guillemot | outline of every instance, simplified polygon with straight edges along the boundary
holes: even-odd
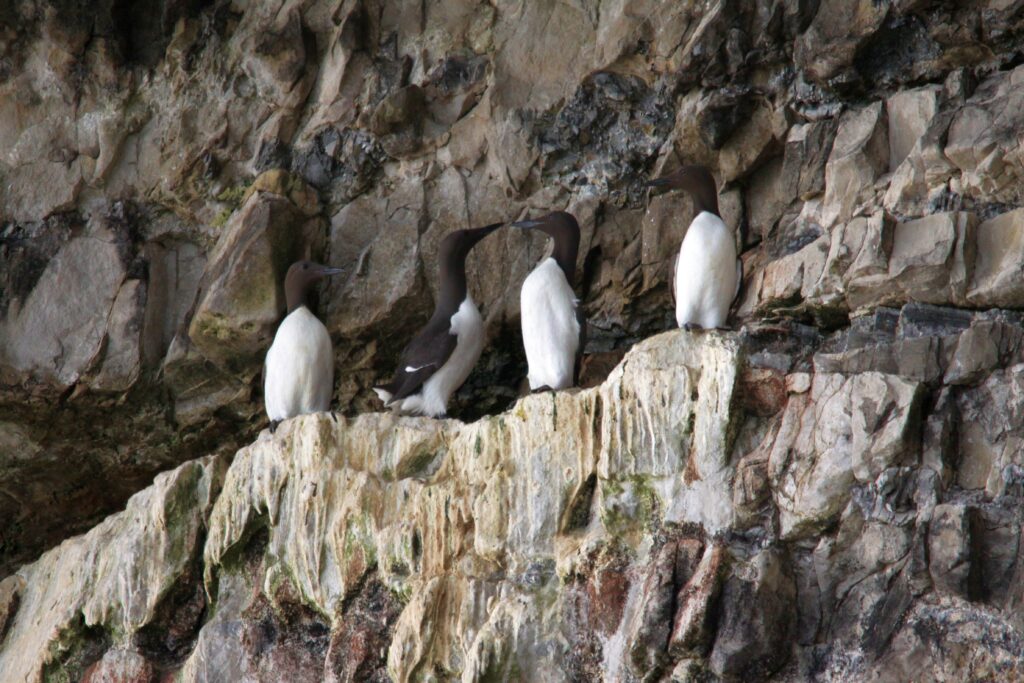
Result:
[[[265,408],[271,421],[270,429],[272,434],[280,422],[297,415],[328,410],[333,387],[333,350],[327,328],[308,307],[308,293],[313,284],[324,277],[340,273],[341,269],[328,267],[306,260],[295,262],[288,270],[285,279],[287,314],[279,326],[266,357],[264,385]]]
[[[686,190],[692,198],[695,214],[684,237],[673,269],[674,281],[670,287],[674,294],[677,324],[689,330],[697,328],[721,328],[725,326],[731,304],[738,295],[742,276],[742,262],[738,259],[734,236],[720,217],[715,179],[704,165],[687,165],[668,175],[646,183],[650,187]]]
[[[481,355],[484,342],[483,320],[467,289],[465,263],[470,250],[481,240],[503,224],[497,223],[483,227],[456,231],[446,236],[440,246],[440,293],[434,312],[427,324],[403,350],[394,377],[390,383],[373,388],[386,406],[401,414],[445,417],[450,395],[460,387],[467,378]]]
[[[567,212],[556,211],[535,220],[526,220],[513,223],[515,227],[540,230],[553,238],[554,248],[551,256],[543,259],[524,281],[521,290],[521,320],[523,341],[528,363],[528,381],[532,391],[565,389],[576,384],[579,376],[579,366],[586,337],[586,322],[583,310],[574,292],[576,261],[580,238],[579,226],[576,218]]]

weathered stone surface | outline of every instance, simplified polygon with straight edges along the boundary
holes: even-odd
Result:
[[[893,172],[897,169],[927,130],[938,109],[941,88],[937,86],[927,86],[923,88],[899,92],[886,100],[886,111],[888,118],[889,170]]]
[[[283,279],[289,265],[303,255],[302,216],[289,201],[268,193],[255,193],[230,220],[211,255],[188,331],[189,341],[202,355],[219,366],[236,370],[262,353],[269,346],[275,328],[284,310]]]
[[[204,524],[223,475],[224,462],[216,458],[185,464],[178,469],[158,476],[153,486],[131,498],[126,511],[110,517],[87,534],[69,540],[18,572],[24,583],[19,605],[0,651],[0,679],[30,681],[42,680],[44,670],[61,672],[64,676],[79,677],[92,662],[79,658],[104,633],[115,633],[126,640],[156,617],[162,601],[199,555]],[[105,660],[91,674],[104,681],[104,669],[122,666]],[[127,654],[133,668],[146,667]]]
[[[137,652],[112,648],[105,653],[102,659],[94,664],[86,670],[82,679],[83,683],[150,683],[153,679],[155,671],[153,665]]]
[[[713,544],[706,548],[698,566],[676,597],[676,612],[672,631],[669,642],[669,651],[672,656],[688,655],[703,656],[711,644],[714,629],[713,622],[714,611],[728,563],[727,551],[721,544]]]
[[[933,116],[924,133],[917,138],[893,173],[882,202],[887,210],[902,216],[923,216],[938,208],[957,208],[961,201],[951,193],[951,181],[957,169],[944,154],[944,143],[954,113],[949,110]],[[916,135],[918,126],[915,124],[911,135]],[[926,99],[925,106],[930,107]]]
[[[898,377],[869,372],[849,378],[838,375],[816,375],[808,394],[791,397],[774,442],[768,464],[776,504],[780,512],[781,535],[785,538],[801,538],[829,525],[847,504],[853,482],[873,480],[884,468],[916,455],[916,431],[920,399],[920,386]]]
[[[25,587],[25,579],[17,575],[12,575],[0,582],[0,641],[5,636],[9,627],[12,623],[20,605],[21,595]]]
[[[1019,84],[1024,77],[1024,69],[1018,67],[1012,71],[998,74],[979,86],[968,102],[956,114],[949,129],[944,155],[961,171],[959,184],[963,193],[976,199],[981,197],[990,202],[1018,203],[1021,199],[1020,183],[1022,159],[1011,132],[1019,127],[1024,113],[1021,103]]]
[[[1018,209],[1000,215],[976,226],[976,258],[973,276],[966,298],[973,306],[1017,308],[1024,295],[1021,274],[1021,264],[1024,257],[1024,211]]]
[[[125,276],[125,270],[112,234],[97,225],[90,233],[69,241],[49,263],[26,299],[18,302],[0,327],[0,344],[3,350],[0,362],[5,384],[24,382],[52,383],[63,389],[83,379],[101,353],[110,315]]]
[[[849,111],[841,117],[829,160],[825,168],[825,208],[823,212],[825,226],[847,221],[859,212],[860,205],[873,199],[874,181],[889,167],[888,125],[884,103],[878,102],[861,109]]]
[[[965,305],[969,300],[970,287],[977,279],[975,274],[978,248],[994,252],[992,241],[1001,239],[998,234],[980,237],[977,215],[966,212],[942,212],[918,219],[894,223],[881,212],[867,218],[858,217],[810,240],[799,250],[771,261],[751,279],[740,309],[740,314],[765,313],[781,310],[813,315],[824,322],[848,312],[859,314],[878,306],[894,306],[915,301],[943,305]],[[989,256],[985,272],[986,281],[1010,279],[1016,268],[1005,262],[994,264],[995,256]]]
[[[893,372],[789,372],[770,410],[738,396],[754,369],[788,348],[762,331],[755,337],[679,331],[649,339],[632,349],[604,383],[592,389],[527,396],[509,411],[468,424],[372,414],[337,420],[319,414],[291,420],[238,453],[224,476],[220,459],[182,466],[89,534],[69,541],[0,586],[10,623],[0,651],[0,671],[33,681],[54,670],[104,678],[171,674],[188,681],[231,679],[415,680],[434,670],[462,680],[620,678],[812,680],[824,671],[845,678],[875,675],[897,645],[935,671],[963,671],[908,630],[903,620],[942,600],[948,637],[957,643],[987,618],[997,633],[1017,633],[1007,614],[1019,603],[1021,518],[1013,445],[996,465],[964,445],[1009,440],[977,417],[1004,387],[1015,387],[1015,367],[991,371],[987,381],[933,406],[925,400],[926,385]],[[848,351],[860,345],[964,337],[982,325],[1014,325],[929,307],[911,306],[864,320],[843,336]],[[987,502],[939,502],[939,488],[955,499],[979,467],[1007,472]],[[990,660],[1001,673],[1022,639],[1005,636]],[[959,458],[937,452],[949,438],[960,439]],[[46,602],[66,589],[81,597]],[[63,645],[46,647],[57,632]]]
[[[515,399],[525,368],[519,337],[519,283],[550,247],[544,236],[501,231],[473,251],[469,289],[486,317],[488,350],[450,410],[472,425],[395,421],[377,414],[336,426],[313,418],[243,452],[206,547],[230,539],[206,564],[195,556],[156,604],[128,627],[66,614],[38,647],[23,647],[25,603],[46,580],[28,569],[0,587],[1,659],[30,650],[49,662],[32,675],[247,680],[430,678],[564,680],[743,677],[803,680],[1018,679],[1021,654],[1020,369],[1024,356],[1020,278],[1020,3],[825,2],[489,4],[309,1],[281,3],[44,3],[29,0],[0,7],[0,577],[101,520],[161,472],[208,453],[232,454],[263,427],[258,372],[281,307],[280,270],[304,250],[346,270],[319,293],[318,308],[332,332],[337,358],[335,405],[349,417],[378,408],[371,391],[436,300],[436,247],[449,230],[568,208],[583,226],[577,292],[591,322],[584,392]],[[627,355],[637,342],[672,327],[668,269],[691,217],[690,200],[677,194],[647,198],[642,181],[684,163],[707,163],[721,184],[720,212],[744,249],[745,284],[731,324],[739,336],[677,333]],[[755,557],[775,552],[794,589],[795,618],[759,590]],[[970,511],[970,533],[944,542],[948,508]],[[81,556],[73,587],[117,544]],[[153,565],[141,550],[120,553],[141,573]],[[730,569],[697,571],[717,547]],[[970,559],[967,588],[959,578],[961,554]],[[79,605],[54,588],[54,603]]]
[[[711,670],[720,677],[737,679],[767,678],[784,664],[791,655],[788,650],[796,615],[796,589],[792,574],[787,570],[785,557],[775,550],[767,548],[745,562],[733,561],[731,571],[722,589],[722,614],[714,646],[709,658]]]
[[[858,49],[879,27],[887,14],[888,3],[879,4],[865,0],[854,2],[844,2],[840,0],[826,0],[818,5],[817,12],[807,31],[797,41],[794,59],[813,79],[825,81],[841,76],[845,70],[851,67]]]
[[[937,215],[896,225],[893,232],[892,250],[889,261],[889,277],[899,289],[903,299],[937,304],[960,301],[970,277],[974,246],[974,219],[970,214],[935,214]]]
[[[1020,448],[1021,438],[1020,427],[1024,421],[1024,365],[1016,364],[1006,369],[992,372],[983,382],[963,393],[958,399],[958,409],[963,423],[959,434],[961,461],[957,471],[958,484],[966,489],[983,489],[990,495],[998,495],[1015,481],[1017,471],[1022,465]]]
[[[973,515],[971,510],[961,505],[938,505],[934,510],[929,528],[929,569],[933,583],[939,592],[966,597],[977,595],[979,586],[972,586],[972,578],[975,585],[979,578],[977,570],[973,566],[971,528]]]
[[[909,653],[909,656],[887,655],[875,663],[868,674],[873,680],[895,681],[924,676],[933,680],[947,677],[958,678],[964,670],[980,677],[1012,680],[1021,676],[1021,658],[1024,653],[1024,646],[1019,631],[1002,620],[980,611],[966,611],[961,603],[943,600],[936,606],[918,604],[909,613],[893,640],[893,652]],[[832,669],[834,675],[842,676],[847,667],[840,664]]]

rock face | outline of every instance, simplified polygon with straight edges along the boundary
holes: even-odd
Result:
[[[167,680],[551,680],[1014,680],[1024,674],[1024,636],[1020,619],[1023,514],[1019,450],[1013,447],[1024,389],[1021,359],[1006,356],[980,385],[953,385],[887,366],[922,354],[907,341],[953,350],[990,319],[970,315],[951,324],[948,310],[914,306],[886,314],[904,337],[846,333],[794,343],[797,329],[752,328],[745,334],[668,332],[636,345],[603,384],[592,389],[530,395],[505,412],[470,424],[369,414],[337,421],[320,414],[291,420],[237,453],[229,467],[220,456],[192,462],[164,475],[97,528],[54,549],[0,584],[0,680]],[[1020,322],[997,321],[1009,333],[1024,335]],[[936,359],[939,373],[952,365],[953,351]],[[842,371],[843,363],[864,363],[862,371]],[[781,392],[763,390],[778,378]]]
[[[969,3],[854,0],[719,2],[604,1],[495,3],[356,1],[80,3],[28,0],[0,4],[0,666],[0,680],[250,679],[797,680],[1011,679],[1021,675],[1021,551],[1024,206],[1023,3],[998,0]],[[582,227],[579,294],[591,324],[582,392],[515,399],[525,370],[519,337],[519,283],[548,248],[541,237],[501,231],[473,252],[469,286],[487,321],[488,351],[450,409],[462,422],[397,421],[379,414],[370,386],[385,375],[436,299],[437,245],[450,230],[557,209],[574,211]],[[692,212],[684,196],[647,197],[641,182],[684,163],[709,164],[721,187],[721,210],[742,248],[745,276],[732,336],[675,334],[634,345],[672,326],[668,273]],[[273,440],[261,435],[260,364],[284,305],[281,278],[290,261],[305,255],[346,269],[318,294],[336,348],[338,426],[316,417],[294,422]]]

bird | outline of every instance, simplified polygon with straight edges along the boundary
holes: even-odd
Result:
[[[465,265],[468,254],[477,243],[504,224],[494,223],[483,227],[453,231],[443,239],[439,247],[440,275],[439,298],[432,316],[426,325],[402,351],[397,369],[391,382],[372,387],[385,406],[402,415],[423,415],[436,418],[446,417],[449,398],[465,381],[480,357],[484,344],[484,329],[482,317],[467,288]]]
[[[528,365],[528,380],[531,391],[559,390],[574,386],[578,382],[580,362],[586,338],[587,327],[584,312],[574,291],[576,263],[580,234],[578,222],[572,214],[562,211],[556,211],[534,220],[525,220],[512,223],[514,227],[539,230],[554,238],[553,254],[541,261],[523,282],[520,299],[522,334]]]
[[[319,279],[344,272],[339,268],[332,268],[306,260],[301,260],[292,264],[287,272],[284,285],[287,308],[287,315],[279,326],[267,354],[264,370],[264,396],[266,412],[270,420],[270,430],[273,434],[281,421],[298,415],[328,410],[333,387],[333,351],[330,336],[325,326],[310,309],[308,303],[309,290]]]
[[[647,182],[648,187],[685,190],[691,196],[696,214],[689,226],[670,274],[670,289],[674,295],[676,319],[679,326],[688,330],[725,328],[730,306],[738,296],[742,279],[742,262],[738,257],[733,233],[725,224],[720,215],[715,180],[708,168],[702,165],[685,165],[669,175]]]

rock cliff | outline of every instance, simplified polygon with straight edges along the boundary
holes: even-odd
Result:
[[[0,680],[389,680],[1009,680],[1023,676],[1024,318],[1024,161],[1019,144],[1024,126],[1024,3],[861,0],[402,3],[379,0],[20,2],[0,7],[0,578]],[[449,230],[556,209],[573,210],[582,226],[580,294],[591,323],[583,390],[515,399],[525,370],[518,335],[518,284],[544,251],[543,239],[503,231],[470,258],[470,284],[487,320],[489,349],[452,408],[459,421],[398,420],[378,413],[370,388],[430,311],[437,244]],[[691,211],[683,196],[647,197],[641,183],[653,174],[692,162],[709,164],[721,185],[722,214],[742,246],[746,275],[732,333],[674,333],[666,278]],[[260,408],[259,365],[284,306],[280,278],[290,261],[306,253],[347,270],[318,296],[337,354],[337,423],[325,415],[293,420],[270,438]]]
[[[118,681],[371,680],[675,680],[1011,680],[1024,675],[1021,479],[1013,445],[1024,427],[1024,364],[1011,357],[979,384],[931,390],[924,374],[885,367],[920,361],[919,346],[950,349],[935,360],[939,372],[957,372],[957,354],[996,326],[1007,336],[1024,336],[1020,324],[912,304],[879,314],[859,334],[816,338],[813,332],[771,327],[736,334],[668,332],[637,344],[600,387],[525,397],[506,412],[468,424],[374,414],[335,420],[325,413],[292,420],[227,459],[211,456],[164,474],[101,525],[60,545],[0,584],[0,679]]]

